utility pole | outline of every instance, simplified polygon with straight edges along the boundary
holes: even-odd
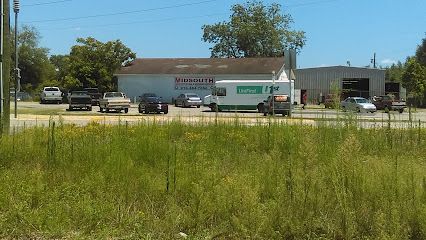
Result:
[[[373,68],[376,68],[376,54],[375,52],[372,60],[371,58],[371,63],[373,63]]]
[[[13,3],[13,8],[15,15],[15,29],[14,33],[15,45],[15,66],[14,70],[15,82],[14,101],[14,117],[17,118],[17,93],[20,89],[20,73],[18,63],[18,47],[17,49],[18,41],[17,37],[18,27],[18,14],[20,9],[19,0],[14,0]]]
[[[3,6],[3,0],[0,0],[0,120],[2,123],[3,116],[4,102],[3,104],[4,99],[3,94],[4,90],[3,92],[3,19],[4,15]],[[0,124],[0,128],[1,126],[3,124]]]
[[[11,57],[10,36],[10,17],[9,19],[10,9],[9,0],[1,0],[1,2],[3,13],[1,17],[2,21],[1,22],[1,31],[3,34],[1,37],[1,41],[2,45],[7,47],[3,47],[2,60],[2,69],[3,91],[2,90],[3,115],[0,116],[1,118],[0,122],[2,123],[0,127],[0,133],[4,132],[8,132],[10,127],[10,93],[9,89],[10,85],[10,67],[11,62],[10,55]]]

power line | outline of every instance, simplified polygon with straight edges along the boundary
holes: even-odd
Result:
[[[153,23],[164,22],[182,20],[188,20],[201,18],[208,17],[219,16],[229,14],[227,13],[215,13],[217,14],[199,15],[198,16],[182,17],[168,18],[153,20],[138,21],[126,22],[118,23],[102,24],[96,25],[76,26],[72,27],[56,28],[40,28],[40,30],[77,30],[75,29],[81,30],[85,28],[98,28],[107,27],[118,26],[134,24]]]
[[[56,4],[60,3],[74,1],[72,0],[59,0],[61,1],[56,1],[44,2],[31,4],[23,5],[21,6],[26,7],[38,6],[49,5]]]
[[[66,21],[83,19],[94,18],[111,16],[124,15],[138,13],[145,12],[162,10],[169,9],[178,8],[196,5],[217,1],[218,0],[204,0],[206,1],[202,1],[190,3],[175,5],[154,8],[144,9],[129,11],[120,12],[103,14],[92,15],[77,17],[64,18],[52,19],[38,20],[32,21],[28,21],[25,23],[32,23],[51,22]]]

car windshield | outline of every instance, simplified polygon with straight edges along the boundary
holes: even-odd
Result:
[[[76,91],[72,92],[72,95],[78,95],[79,96],[88,95],[88,92],[86,91]]]
[[[113,92],[109,93],[106,93],[105,96],[107,98],[122,97],[123,97],[121,93],[119,92]]]
[[[355,99],[356,103],[368,103],[368,100],[363,98],[359,98]]]
[[[44,91],[56,91],[54,92],[59,91],[59,88],[56,88],[52,87],[50,88],[45,88]]]
[[[161,99],[157,97],[147,97],[146,99],[148,102],[157,103],[161,102]]]
[[[190,98],[199,98],[199,96],[195,94],[187,94],[187,97]]]

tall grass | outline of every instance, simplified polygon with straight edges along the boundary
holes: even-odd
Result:
[[[349,123],[338,127],[289,125],[272,121],[264,125],[246,126],[236,120],[231,123],[198,124],[186,125],[180,122],[172,122],[167,124],[143,123],[131,126],[123,123],[116,127],[94,123],[84,127],[51,123],[49,128],[30,128],[0,139],[0,238],[121,238],[174,239],[179,231],[188,234],[191,239],[207,238],[234,239],[426,239],[426,146],[424,129],[418,128],[404,130],[387,128],[363,129]]]

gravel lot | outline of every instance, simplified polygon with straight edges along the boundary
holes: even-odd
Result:
[[[142,114],[138,113],[137,105],[133,103],[128,113],[101,113],[98,106],[94,106],[92,111],[67,111],[68,104],[41,104],[34,102],[18,102],[18,119],[14,118],[13,103],[11,110],[11,125],[17,127],[40,125],[48,125],[50,119],[57,120],[61,119],[64,123],[70,123],[80,125],[85,125],[91,122],[101,122],[109,124],[115,124],[123,121],[132,123],[153,121],[160,122],[167,122],[175,120],[181,120],[189,122],[197,122],[216,121],[216,117],[222,121],[233,121],[237,118],[247,124],[257,124],[260,122],[267,122],[268,118],[255,111],[233,112],[211,112],[209,108],[205,107],[197,108],[182,108],[169,105],[169,112],[167,115],[161,114]],[[381,123],[385,126],[389,117],[387,113],[380,111],[376,113],[349,113],[322,108],[316,105],[311,105],[305,110],[296,107],[291,118],[279,116],[275,118],[279,121],[294,122],[308,124],[315,124],[315,122],[321,122],[325,119],[331,120],[348,116],[359,119],[368,126],[376,126]],[[391,112],[390,117],[396,127],[404,127],[408,124],[409,116],[408,112],[401,113],[395,112]],[[416,123],[421,122],[426,124],[426,111],[423,109],[419,109],[412,114],[412,120]]]

